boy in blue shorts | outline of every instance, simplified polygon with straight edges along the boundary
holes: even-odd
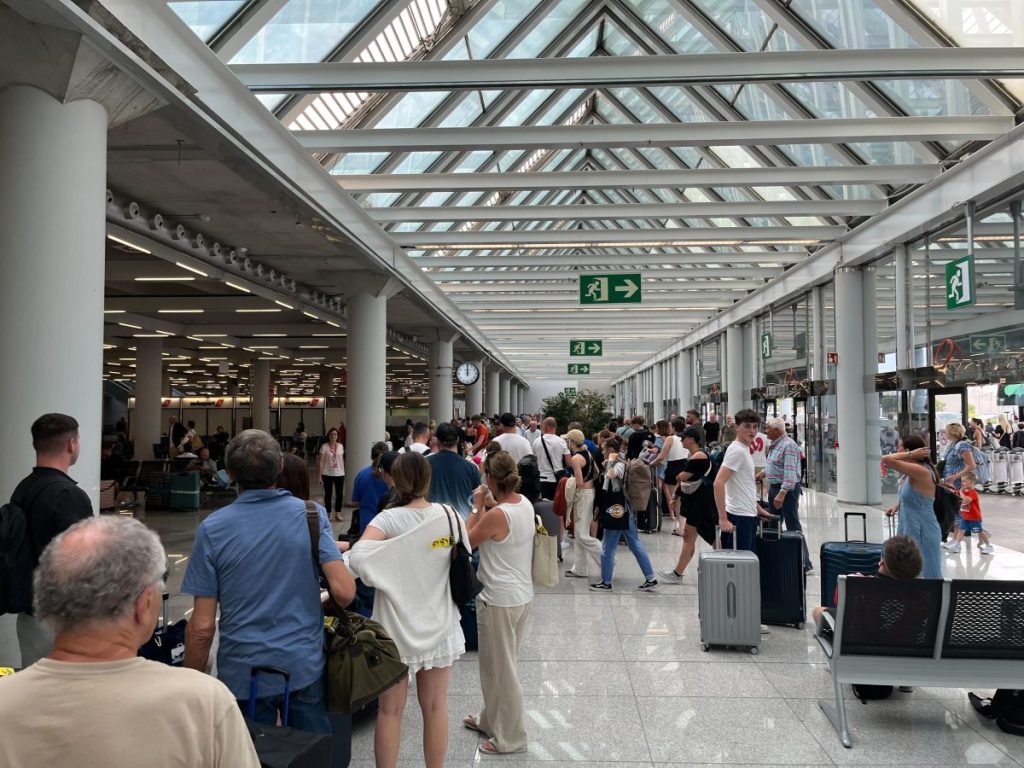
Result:
[[[994,553],[989,536],[984,530],[980,508],[979,494],[976,489],[976,475],[968,470],[961,475],[961,488],[959,492],[961,499],[960,518],[957,525],[954,539],[942,546],[950,553],[960,553],[961,543],[967,531],[979,537],[980,543],[979,547],[982,554],[990,555]]]

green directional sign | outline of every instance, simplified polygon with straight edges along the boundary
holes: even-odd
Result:
[[[992,355],[997,355],[1006,351],[1007,347],[1006,335],[972,335],[970,338],[970,353]]]
[[[641,275],[637,273],[627,273],[623,274],[589,275],[580,275],[580,305],[635,303],[641,303],[642,298],[641,283]]]
[[[591,366],[587,363],[570,363],[567,367],[568,375],[589,375],[591,372]]]
[[[953,310],[974,305],[976,300],[974,262],[972,256],[969,255],[947,263],[945,270],[945,285],[947,310]]]
[[[570,356],[602,356],[603,352],[603,344],[602,340],[586,339],[569,341],[569,352]]]
[[[577,396],[577,387],[564,387],[564,394],[568,396]]]
[[[764,359],[770,359],[773,346],[773,341],[772,334],[768,332],[763,332],[761,336],[760,344],[761,356]]]

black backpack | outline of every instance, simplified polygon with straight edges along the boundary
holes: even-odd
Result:
[[[0,507],[0,613],[20,613],[31,609],[33,561],[30,541],[28,536],[25,513],[17,503],[12,501]]]
[[[990,699],[984,699],[973,693],[967,694],[974,709],[984,716],[995,720],[998,727],[1005,732],[1024,737],[1024,690],[998,689]]]

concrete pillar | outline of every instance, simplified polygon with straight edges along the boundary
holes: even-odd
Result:
[[[862,271],[856,268],[844,267],[836,270],[835,281],[836,340],[839,359],[837,370],[837,429],[838,433],[837,466],[837,494],[840,501],[858,504],[868,504],[866,458],[867,454],[866,439],[865,355],[862,337],[865,315]],[[874,312],[873,304],[869,311]]]
[[[439,423],[451,420],[453,413],[453,347],[455,336],[440,336],[430,343],[429,369],[430,373],[429,407],[428,411],[430,419],[434,419]]]
[[[863,345],[862,350],[865,374],[863,378],[864,395],[866,447],[866,491],[868,504],[878,504],[881,500],[881,484],[880,461],[881,457],[880,414],[880,401],[874,385],[874,376],[877,371],[877,353],[878,349],[877,332],[877,273],[874,266],[862,268],[863,300]]]
[[[485,360],[480,360],[472,361],[480,372],[476,382],[466,387],[466,416],[479,415],[483,410],[484,369],[485,365]]]
[[[98,509],[102,408],[102,371],[107,111],[92,100],[79,100],[64,104],[32,86],[11,86],[0,92],[0,264],[5,272],[0,291],[5,321],[0,332],[0,390],[9,408],[0,423],[0,442],[5,448],[4,462],[0,462],[0,497],[5,501],[36,461],[29,434],[32,422],[46,412],[60,412],[74,417],[80,424],[81,452],[71,473]]]
[[[820,287],[813,287],[811,291],[811,341],[808,351],[810,370],[810,377],[814,380],[826,380],[825,355],[825,333],[823,295]]]
[[[694,408],[693,399],[694,390],[693,385],[693,349],[688,349],[680,352],[677,359],[678,370],[679,412],[681,416],[685,416],[686,411]]]
[[[895,260],[895,318],[896,366],[898,370],[914,368],[914,312],[912,288],[912,262],[906,245],[900,245],[894,250]]]
[[[159,381],[160,392],[162,397],[173,397],[173,389],[171,381],[171,372],[165,369],[161,373]]]
[[[652,398],[653,404],[651,417],[653,421],[663,418],[667,418],[668,413],[665,413],[664,399],[663,376],[664,371],[661,363],[655,363],[651,370],[652,380]]]
[[[507,374],[501,374],[499,381],[499,413],[509,412],[511,408],[511,402],[510,398],[511,392],[511,380]]]
[[[725,370],[722,377],[725,390],[728,396],[727,413],[734,414],[744,407],[744,374],[742,332],[740,326],[730,326],[726,329],[725,338],[726,349],[723,358],[725,362]]]
[[[270,429],[271,383],[271,361],[267,359],[258,359],[252,362],[254,367],[253,389],[251,396],[251,415],[253,428],[265,431],[269,433]]]
[[[162,429],[161,384],[163,363],[162,361],[163,339],[137,339],[136,357],[135,407],[132,420],[132,430],[134,442],[134,456],[138,459],[154,459],[153,444],[160,444]]]
[[[347,425],[346,452],[346,474],[353,478],[357,472],[370,464],[370,453],[373,443],[383,440],[386,426],[386,343],[387,333],[386,324],[388,291],[381,292],[378,285],[361,285],[364,290],[347,295],[348,343]],[[352,482],[346,483],[346,494],[350,499]]]
[[[517,411],[521,414],[525,414],[526,408],[526,389],[524,384],[520,384],[517,388]]]
[[[752,407],[753,401],[749,394],[752,389],[760,386],[757,362],[759,354],[759,347],[756,334],[756,324],[752,320],[742,325],[742,354],[743,372],[742,383],[744,390],[743,407]]]
[[[325,398],[331,396],[331,386],[333,369],[328,368],[322,368],[320,371],[316,392],[318,397]]]
[[[500,413],[500,370],[492,364],[488,368],[486,372],[485,411],[487,416],[490,417]]]

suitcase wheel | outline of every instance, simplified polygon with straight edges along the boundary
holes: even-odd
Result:
[[[758,655],[759,650],[757,646],[753,646],[749,648],[749,651],[751,655]]]
[[[801,622],[797,623],[796,627],[798,630],[802,630],[806,627],[804,622]]]
[[[708,644],[702,643],[701,644],[701,650],[704,652],[708,652],[710,648]]]

